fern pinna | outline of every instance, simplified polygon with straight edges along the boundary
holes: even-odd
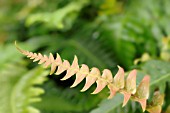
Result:
[[[124,95],[123,107],[124,106],[125,106],[130,98],[135,101],[139,102],[141,105],[143,112],[146,110],[146,102],[149,96],[149,86],[150,76],[146,75],[140,83],[136,89],[136,78],[137,70],[135,70],[135,69],[130,72],[128,76],[125,81],[124,69],[122,67],[118,66],[118,71],[114,77],[112,75],[111,71],[108,69],[104,69],[102,73],[102,75],[98,68],[94,67],[90,69],[89,68],[86,64],[82,64],[81,67],[78,64],[78,60],[77,56],[74,56],[74,59],[71,65],[67,59],[63,61],[58,53],[56,58],[55,59],[51,53],[50,53],[49,57],[45,55],[44,56],[40,53],[35,53],[23,50],[18,47],[15,42],[16,47],[20,52],[28,57],[28,58],[33,59],[33,62],[39,61],[38,65],[39,64],[44,64],[45,69],[46,68],[51,65],[51,70],[50,75],[54,73],[59,76],[62,72],[66,71],[66,75],[60,80],[64,80],[68,79],[74,75],[76,75],[76,78],[71,88],[77,86],[84,79],[86,79],[86,82],[84,86],[81,91],[82,92],[83,92],[90,88],[90,86],[96,83],[97,85],[96,89],[92,92],[92,94],[96,94],[98,93],[107,86],[110,92],[109,99],[111,98],[118,92]],[[161,111],[161,107],[157,112],[158,113],[162,112]],[[149,112],[154,113],[153,110],[148,110]],[[55,72],[56,68],[58,70]]]

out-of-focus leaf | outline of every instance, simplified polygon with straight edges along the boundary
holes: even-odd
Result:
[[[166,38],[162,38],[161,51],[160,56],[163,60],[168,61],[170,61],[170,37],[164,37]]]
[[[46,80],[45,77],[46,76],[48,72],[45,71],[41,68],[36,68],[28,72],[29,71],[22,66],[21,66],[14,64],[7,64],[1,69],[0,74],[0,88],[1,92],[0,95],[1,100],[0,101],[1,106],[0,107],[0,113],[39,113],[39,111],[31,106],[30,107],[30,103],[36,102],[41,100],[38,96],[43,93],[44,93],[44,90],[42,89],[37,87],[33,87],[33,85],[37,85],[41,84]]]
[[[36,22],[40,22],[47,23],[45,24],[49,27],[61,29],[67,29],[71,28],[72,24],[76,18],[78,14],[78,12],[90,1],[86,0],[83,0],[85,1],[75,1],[70,3],[64,7],[59,9],[56,11],[52,13],[48,12],[44,13],[39,13],[30,15],[27,19],[26,21],[26,25],[29,26]]]
[[[98,15],[109,15],[117,13],[120,13],[121,12],[123,7],[123,3],[121,2],[116,1],[118,0],[105,0],[103,4],[101,4],[100,9],[98,13],[100,14]]]
[[[148,105],[147,110],[148,111],[151,113],[161,113],[162,109],[162,106],[164,102],[164,94],[160,94],[159,90],[158,92],[157,90],[155,93],[154,91],[154,95],[152,99],[152,102]]]
[[[151,83],[150,84],[151,88],[151,92],[152,92],[156,89],[154,88],[159,88],[160,92],[163,93],[164,93],[165,89],[165,83],[169,81],[170,81],[170,72],[169,68],[170,70],[170,66],[169,62],[162,61],[158,60],[151,60],[147,62],[142,66],[142,68],[141,69],[146,73],[150,75],[151,79]],[[161,81],[161,85],[160,83]]]
[[[62,43],[62,44],[60,48],[64,49],[63,50],[61,54],[62,57],[71,61],[73,59],[73,55],[76,55],[81,58],[79,62],[81,64],[86,63],[84,64],[88,64],[89,67],[97,67],[101,70],[105,69],[106,68],[112,68],[112,69],[116,67],[116,62],[114,58],[113,59],[109,52],[106,51],[105,48],[102,48],[101,44],[94,40],[86,37],[83,38],[85,39],[75,39],[73,38]],[[94,49],[91,49],[92,48]]]
[[[169,105],[165,113],[170,113],[170,105]]]
[[[87,96],[86,97],[87,93],[81,93],[76,89],[69,89],[71,88],[62,89],[58,86],[57,86],[52,82],[50,81],[43,85],[43,89],[44,88],[46,93],[43,95],[42,96],[42,102],[36,103],[33,105],[41,110],[41,113],[57,113],[76,112],[88,112],[91,107],[96,106],[97,102],[98,104],[99,98],[96,94],[96,96],[92,95]],[[63,108],[64,106],[64,110]],[[49,104],[50,103],[52,104]]]

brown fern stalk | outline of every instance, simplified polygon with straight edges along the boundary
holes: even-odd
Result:
[[[118,92],[124,95],[123,107],[124,106],[125,106],[129,100],[131,97],[131,99],[140,103],[142,107],[143,111],[145,111],[146,107],[146,102],[148,98],[149,94],[149,83],[150,77],[147,75],[145,76],[137,88],[136,87],[136,78],[137,70],[135,70],[135,69],[130,72],[128,76],[125,81],[124,73],[124,69],[122,67],[118,66],[118,71],[114,77],[109,69],[104,69],[102,73],[100,72],[98,68],[94,67],[90,69],[89,68],[86,64],[82,64],[81,67],[78,64],[78,60],[77,56],[74,56],[74,59],[71,65],[68,60],[64,60],[63,62],[59,54],[57,54],[56,60],[50,52],[49,56],[43,55],[39,53],[35,53],[23,50],[18,47],[15,42],[16,47],[20,52],[28,57],[28,58],[33,59],[33,62],[39,61],[38,64],[44,64],[45,69],[46,68],[51,65],[51,70],[50,75],[54,73],[54,74],[59,75],[63,72],[66,71],[66,75],[60,80],[66,80],[73,76],[74,75],[76,75],[76,79],[71,87],[72,88],[76,86],[84,79],[86,79],[86,82],[84,86],[81,91],[82,92],[83,92],[90,88],[90,86],[96,83],[97,85],[96,89],[92,92],[92,94],[96,94],[100,92],[107,86],[110,92],[109,99],[113,97]],[[58,70],[55,72],[56,68]]]

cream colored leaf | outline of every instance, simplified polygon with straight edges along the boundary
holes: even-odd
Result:
[[[44,64],[43,67],[46,68],[51,64],[51,58],[50,60],[51,56],[51,53],[49,57],[49,59],[46,55],[45,58],[46,59]]]
[[[57,64],[55,65],[61,65],[62,63],[62,61],[60,56],[57,52],[57,56],[54,62]]]
[[[33,53],[32,52],[28,52],[30,53],[26,56],[29,58],[33,56]]]
[[[54,57],[53,57],[52,53],[50,53],[49,58],[49,59],[52,63],[54,61]]]
[[[136,92],[134,96],[136,98],[135,101],[137,101],[141,104],[143,111],[144,112],[146,108],[146,100],[148,99],[149,95],[149,85],[150,77],[147,75],[146,75],[141,82],[138,87]]]
[[[103,80],[97,80],[96,82],[97,84],[97,88],[90,94],[96,94],[100,92],[102,89],[103,91],[103,87],[104,89],[107,84],[107,82]]]
[[[94,66],[91,70],[89,75],[95,77],[100,77],[100,72],[98,68],[95,67]]]
[[[108,98],[109,99],[113,98],[118,90],[113,84],[109,84],[108,87],[110,91],[110,94]]]
[[[55,71],[57,67],[56,63],[54,61],[51,65],[51,69],[50,74],[51,76]]]
[[[119,69],[117,73],[114,78],[114,83],[116,87],[120,89],[124,88],[124,69],[119,66],[118,67]]]
[[[143,112],[146,110],[146,100],[148,99],[139,99],[138,101],[141,105]]]
[[[76,55],[75,54],[73,62],[71,66],[71,68],[72,68],[78,71],[79,70],[78,59]]]
[[[68,69],[66,75],[60,80],[65,80],[70,78],[71,77],[79,71],[79,68],[77,56],[75,56],[72,64],[70,68]]]
[[[55,64],[53,55],[54,54],[50,53],[49,58],[49,60],[47,64],[45,64],[47,68],[50,64],[51,66],[50,76],[52,73],[53,75],[55,68],[54,70],[55,66],[54,64]]]
[[[42,56],[42,60],[41,58],[38,64],[43,64],[48,58],[45,54],[43,58]]]
[[[60,74],[69,68],[70,68],[70,62],[69,64],[68,60],[64,60],[63,64],[59,65],[57,70],[55,74],[58,75]]]
[[[85,85],[81,91],[82,92],[86,91],[92,84],[94,84],[97,79],[97,77],[101,76],[100,75],[100,72],[98,68],[94,67],[91,69],[90,75],[89,73],[86,78],[86,82]]]
[[[96,77],[91,76],[87,76],[86,78],[86,82],[84,86],[81,91],[82,92],[83,92],[90,88],[91,85],[95,83],[96,79]]]
[[[97,87],[92,94],[96,94],[100,92],[103,88],[105,88],[106,85],[110,82],[112,82],[112,74],[110,70],[106,69],[104,69],[103,72],[102,76],[100,77],[102,78],[98,77],[101,78],[96,81],[97,85]]]
[[[136,79],[137,69],[136,71],[135,69],[131,71],[128,76],[126,80],[125,90],[128,92],[132,93],[130,94],[135,94],[136,92]]]
[[[74,82],[72,86],[71,87],[71,88],[77,86],[86,76],[87,75],[89,74],[89,69],[87,65],[83,64],[82,63],[82,67],[81,67],[79,72],[77,72],[75,81]]]
[[[124,91],[120,92],[124,95],[124,99],[122,107],[124,107],[127,103],[129,100],[131,96],[131,93],[129,93]]]
[[[37,57],[32,61],[35,62],[43,58],[42,54],[38,53]]]
[[[37,53],[33,53],[33,55],[29,58],[31,59],[35,59],[37,57]]]
[[[104,78],[107,82],[111,83],[113,78],[111,71],[108,69],[104,69],[103,71],[102,78]]]
[[[139,85],[135,94],[135,98],[136,97],[139,99],[148,99],[149,95],[149,84],[150,78],[147,74],[143,79]]]

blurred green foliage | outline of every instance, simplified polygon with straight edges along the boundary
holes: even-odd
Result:
[[[94,1],[86,0],[1,0],[0,3],[0,83],[0,113],[37,113],[41,111],[43,113],[85,113],[89,112],[96,113],[108,113],[110,112],[127,113],[131,112],[138,113],[142,111],[139,105],[133,102],[129,102],[128,105],[123,108],[121,106],[121,98],[120,94],[111,100],[102,100],[107,97],[108,92],[106,89],[97,95],[89,95],[94,90],[95,86],[92,86],[87,92],[83,93],[78,92],[83,87],[83,82],[77,87],[73,89],[68,88],[73,82],[74,78],[63,82],[60,79],[64,73],[60,76],[48,76],[47,72],[35,64],[21,56],[15,48],[13,43],[16,39],[24,49],[45,54],[52,52],[53,54],[60,53],[63,58],[72,61],[75,54],[79,57],[79,65],[84,63],[91,67],[98,67],[101,71],[105,68],[111,69],[114,74],[117,70],[116,64],[124,67],[126,71],[135,68],[139,69],[138,78],[139,82],[145,73],[151,76],[151,98],[153,94],[153,90],[158,89],[163,93],[165,93],[165,102],[163,106],[163,111],[166,111],[170,102],[170,98],[168,97],[170,88],[168,79],[170,79],[169,65],[170,57],[170,20],[169,22],[170,14],[170,0],[164,0],[98,0]],[[40,103],[29,104],[40,99],[43,99]],[[138,64],[134,65],[134,60],[138,58]],[[43,92],[42,88],[46,92],[41,96],[38,95]],[[43,81],[47,79],[49,80],[44,83],[38,81]],[[147,58],[141,56],[147,53]],[[34,89],[35,86],[40,88]]]

